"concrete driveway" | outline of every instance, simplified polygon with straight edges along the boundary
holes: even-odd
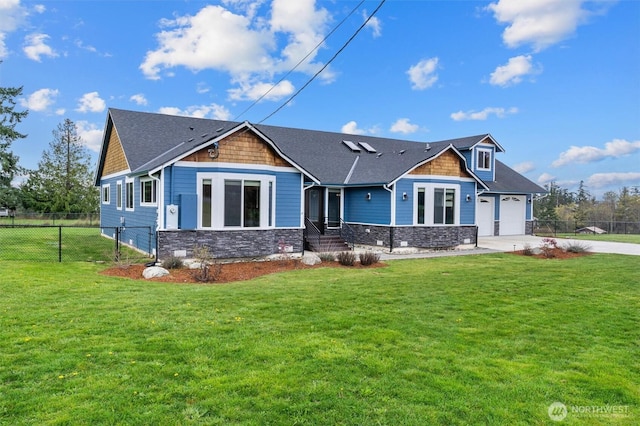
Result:
[[[543,237],[539,237],[527,235],[522,235],[518,236],[504,236],[482,237],[478,237],[478,247],[502,252],[518,250],[522,250],[526,244],[533,248],[540,246]],[[621,243],[600,241],[580,240],[558,238],[557,241],[560,246],[574,242],[590,246],[590,252],[620,254],[633,255],[640,256],[640,244]]]

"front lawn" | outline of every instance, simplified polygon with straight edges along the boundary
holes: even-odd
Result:
[[[543,260],[509,254],[391,261],[386,268],[358,269],[316,268],[271,275],[246,282],[216,285],[181,285],[120,279],[97,274],[100,267],[90,263],[0,263],[0,424],[22,425],[41,424],[223,425],[306,424],[310,425],[553,424],[547,412],[551,403],[563,402],[569,411],[563,424],[637,424],[640,420],[640,270],[637,257],[598,254],[567,260]],[[614,407],[617,413],[585,413],[580,407]]]
[[[564,238],[584,240],[602,241],[627,243],[640,244],[640,234],[577,234],[570,233],[566,234],[558,234],[558,238]]]

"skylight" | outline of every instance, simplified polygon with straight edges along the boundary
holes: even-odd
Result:
[[[375,148],[374,148],[366,142],[364,142],[360,141],[359,144],[361,146],[369,153],[375,153],[377,152]]]
[[[361,150],[356,144],[351,141],[345,140],[342,141],[351,151],[356,152],[360,152]]]

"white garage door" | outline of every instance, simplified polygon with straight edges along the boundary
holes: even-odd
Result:
[[[494,236],[494,197],[477,197],[477,213],[478,235],[481,236]]]
[[[525,235],[525,219],[526,197],[522,195],[517,195],[515,196],[502,196],[500,200],[500,216],[499,235]]]

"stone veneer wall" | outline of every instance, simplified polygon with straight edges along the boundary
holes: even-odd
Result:
[[[393,240],[393,248],[398,248],[402,246],[424,248],[449,248],[464,244],[476,244],[477,229],[476,226],[456,226],[420,227],[396,227],[350,224],[355,233],[355,243],[376,246],[390,247]]]
[[[533,221],[526,221],[525,224],[525,234],[528,235],[533,235],[534,223]]]
[[[222,259],[260,257],[280,253],[280,241],[287,245],[292,246],[292,253],[301,253],[303,249],[303,229],[270,229],[266,230],[211,230],[174,230],[158,232],[158,259],[164,259],[182,251],[186,254],[187,259],[193,257],[193,249],[196,245],[201,246],[208,246],[214,257]]]

